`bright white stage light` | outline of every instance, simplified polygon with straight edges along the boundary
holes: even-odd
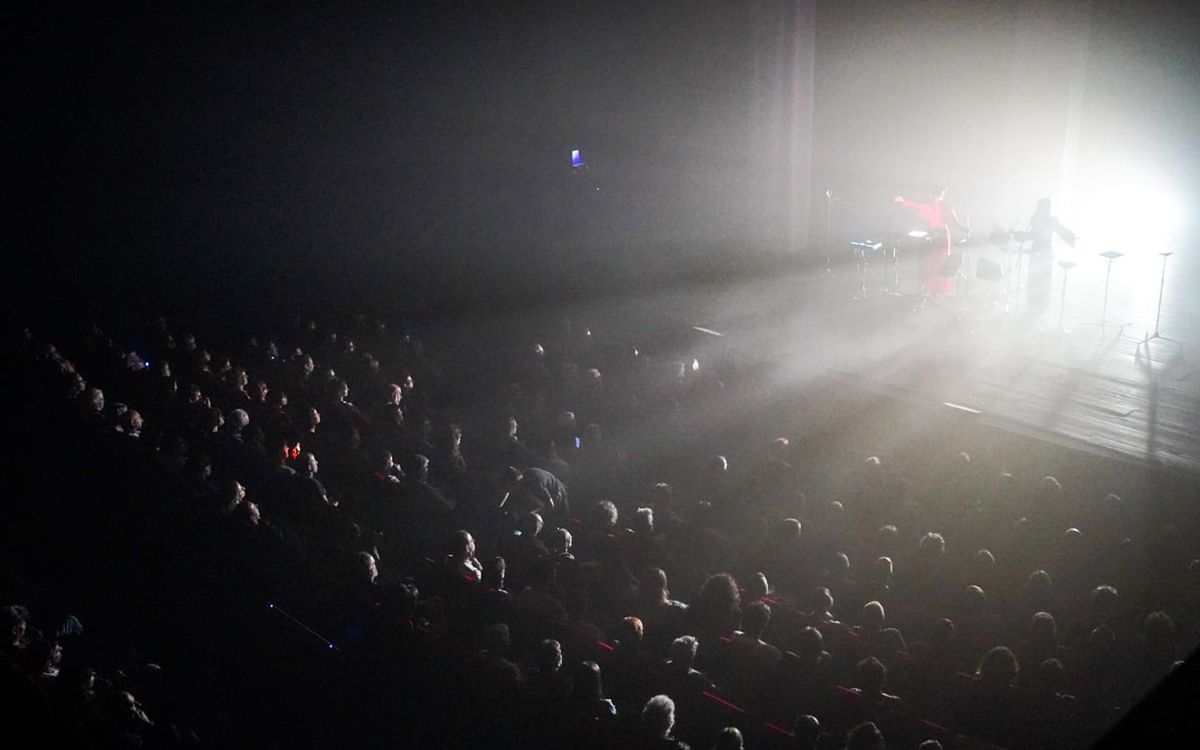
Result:
[[[1162,181],[1143,172],[1127,169],[1101,170],[1077,189],[1077,220],[1071,226],[1088,248],[1097,252],[1112,250],[1129,254],[1153,254],[1161,251],[1174,240],[1182,222],[1183,214],[1178,201]]]

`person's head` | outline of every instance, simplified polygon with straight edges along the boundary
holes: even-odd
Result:
[[[510,631],[508,625],[504,623],[495,623],[488,626],[484,629],[484,648],[490,655],[502,657],[506,655],[511,645],[511,640]]]
[[[801,540],[802,532],[802,525],[799,519],[793,518],[785,518],[779,524],[777,533],[779,542],[784,545],[793,545]]]
[[[931,191],[931,201],[936,202],[944,201],[947,193],[947,187],[938,185],[940,186],[934,186]]]
[[[871,583],[877,586],[889,586],[893,575],[893,562],[891,558],[886,556],[881,556],[876,559],[872,565],[871,572]]]
[[[743,750],[744,746],[744,741],[741,731],[735,727],[730,726],[722,729],[718,734],[713,746],[713,750]]]
[[[935,739],[928,739],[921,742],[918,746],[917,750],[943,750],[943,746],[941,742]]]
[[[1099,585],[1092,590],[1090,598],[1093,616],[1100,622],[1105,622],[1111,619],[1116,613],[1119,603],[1119,595],[1117,589],[1110,585]]]
[[[873,722],[864,722],[855,726],[846,734],[845,750],[885,750],[886,744],[882,733]]]
[[[504,589],[507,565],[505,559],[501,556],[496,556],[486,561],[482,566],[482,582],[484,585],[497,590]]]
[[[220,488],[220,493],[218,497],[218,511],[221,515],[226,516],[230,514],[244,501],[246,494],[246,490],[238,481],[230,479],[221,483]]]
[[[820,722],[815,716],[807,714],[798,717],[793,725],[794,745],[797,749],[808,750],[815,747],[821,732]]]
[[[556,528],[550,533],[549,544],[550,551],[555,554],[565,554],[569,553],[573,542],[573,537],[569,530],[562,528]]]
[[[688,635],[684,635],[673,640],[669,649],[669,656],[673,664],[688,668],[690,668],[694,663],[698,649],[698,641],[695,637]]]
[[[1026,581],[1025,588],[1028,594],[1036,598],[1043,598],[1048,597],[1052,589],[1052,580],[1049,574],[1045,571],[1040,569],[1031,572]]]
[[[129,435],[139,435],[144,425],[144,421],[140,412],[134,409],[127,409],[121,416],[120,421],[123,431]]]
[[[1165,611],[1155,611],[1146,616],[1143,625],[1143,632],[1148,645],[1155,650],[1175,652],[1176,644],[1176,628],[1173,620]]]
[[[640,723],[643,732],[648,736],[658,738],[665,738],[669,736],[675,721],[675,705],[671,698],[660,694],[652,697],[646,702],[641,712]]]
[[[311,476],[315,476],[319,470],[319,463],[315,455],[310,452],[302,452],[299,456],[297,460],[299,470]]]
[[[475,540],[469,531],[462,529],[456,531],[451,535],[450,544],[450,554],[458,560],[467,560],[473,558],[475,554]]]
[[[890,627],[879,630],[878,642],[880,649],[886,652],[896,652],[905,651],[907,646],[900,629]]]
[[[879,551],[889,555],[895,551],[897,542],[899,538],[899,530],[894,524],[885,524],[876,531],[876,536],[875,540]]]
[[[58,643],[39,637],[28,644],[21,653],[21,659],[27,671],[34,675],[40,675],[57,666],[62,661],[62,650]]]
[[[942,557],[945,553],[945,539],[940,533],[932,532],[927,532],[921,539],[918,546],[918,552],[923,559],[932,560]]]
[[[962,597],[962,614],[972,617],[979,617],[983,616],[987,608],[987,598],[986,594],[982,588],[976,585],[969,585],[964,591]]]
[[[836,552],[830,560],[830,566],[829,570],[830,574],[833,579],[842,579],[849,575],[851,567],[850,558],[843,552]]]
[[[737,584],[733,577],[727,573],[721,573],[708,576],[699,592],[698,599],[701,606],[708,608],[712,611],[726,611],[737,610],[740,605],[740,597]]]
[[[804,659],[810,661],[818,657],[823,652],[823,634],[816,628],[811,626],[807,626],[802,629],[797,638],[797,654]]]
[[[881,603],[877,601],[870,601],[863,606],[860,616],[861,623],[864,630],[870,632],[877,632],[882,628],[886,618],[884,609]]]
[[[770,621],[771,611],[770,607],[761,601],[754,601],[742,608],[742,630],[750,637],[761,639]]]
[[[638,585],[639,594],[643,600],[661,603],[666,601],[669,596],[667,575],[661,568],[653,567],[645,569],[639,578]]]
[[[996,561],[995,557],[991,551],[986,549],[980,549],[975,554],[972,561],[973,567],[972,573],[977,578],[985,581],[989,577],[990,577],[996,566]]]
[[[610,532],[615,529],[619,517],[617,507],[610,501],[604,500],[598,502],[593,506],[590,519],[594,527],[598,530],[604,532]]]
[[[531,512],[524,515],[518,520],[517,527],[525,537],[536,537],[543,531],[544,523],[542,516],[536,512]]]
[[[1030,687],[1036,690],[1051,694],[1060,694],[1067,691],[1069,682],[1066,670],[1062,662],[1056,658],[1049,658],[1042,661],[1037,667],[1030,682]]]
[[[375,583],[379,574],[376,558],[370,553],[365,551],[360,551],[355,554],[356,568],[356,573],[367,583]]]
[[[981,681],[988,684],[1000,686],[1005,685],[1011,685],[1017,678],[1019,671],[1018,661],[1011,650],[1003,646],[998,646],[989,650],[982,659],[977,669],[976,674]]]
[[[1040,217],[1047,217],[1051,215],[1051,199],[1048,197],[1043,197],[1037,201],[1036,205],[1035,214]]]
[[[98,414],[103,412],[105,405],[105,399],[104,392],[99,388],[93,387],[89,387],[84,394],[83,402],[87,410]]]
[[[816,613],[821,614],[829,613],[832,609],[834,602],[832,594],[827,587],[817,587],[813,594],[813,609]]]
[[[664,482],[658,482],[650,487],[649,496],[649,503],[651,507],[656,507],[661,509],[670,508],[673,500],[673,488],[671,484]]]
[[[1107,625],[1102,625],[1092,629],[1088,636],[1086,647],[1093,657],[1107,657],[1111,655],[1116,643],[1115,633]]]
[[[387,473],[393,470],[395,466],[394,458],[392,453],[388,448],[381,447],[371,451],[371,466],[374,471],[381,473]]]
[[[744,588],[745,598],[752,601],[760,599],[766,596],[770,593],[770,586],[764,573],[759,571],[751,575],[747,581]]]
[[[719,481],[724,479],[728,471],[728,461],[726,457],[722,455],[715,455],[708,460],[706,465],[708,477]]]
[[[1045,644],[1057,644],[1057,633],[1056,622],[1053,616],[1049,612],[1039,611],[1032,616],[1029,627],[1029,639],[1032,641]]]
[[[331,386],[331,391],[336,401],[344,401],[348,398],[350,391],[348,383],[344,380],[340,378],[335,378],[332,382]]]
[[[29,617],[29,612],[25,607],[18,605],[9,605],[0,609],[0,625],[7,643],[11,645],[17,645],[24,641],[27,631],[27,625]]]
[[[598,701],[604,698],[601,675],[601,669],[597,663],[589,660],[578,664],[572,669],[572,694],[577,700],[586,701]]]
[[[248,412],[243,409],[237,408],[231,410],[227,422],[230,426],[231,433],[239,433],[249,425],[250,419]]]
[[[553,674],[558,672],[562,665],[563,657],[561,645],[557,640],[545,639],[538,644],[534,651],[533,662],[538,671],[544,674]]]
[[[631,525],[633,531],[640,535],[647,536],[653,534],[654,528],[654,522],[653,509],[649,507],[640,507],[636,509]]]
[[[405,457],[402,466],[405,476],[415,480],[424,480],[428,478],[429,472],[429,460],[426,456],[419,454],[412,454]]]
[[[634,646],[641,643],[644,635],[644,623],[640,618],[632,616],[627,616],[616,625],[615,640],[624,645]]]
[[[955,639],[956,631],[956,627],[953,621],[947,618],[937,618],[931,625],[929,633],[929,640],[931,644],[938,646],[943,646],[948,644]]]
[[[878,659],[874,657],[869,657],[858,662],[856,668],[858,686],[865,694],[876,695],[882,693],[887,678],[887,670],[884,664]]]

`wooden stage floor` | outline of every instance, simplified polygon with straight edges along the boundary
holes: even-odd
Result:
[[[903,297],[860,292],[860,279],[852,264],[826,271],[782,271],[766,276],[655,290],[597,302],[569,311],[569,315],[611,338],[647,344],[643,332],[666,326],[688,333],[687,353],[708,364],[731,356],[767,367],[780,390],[799,388],[818,378],[843,377],[881,392],[923,404],[953,403],[981,412],[979,418],[1006,429],[1139,463],[1146,463],[1200,477],[1200,293],[1200,252],[1179,252],[1168,260],[1160,328],[1163,338],[1145,341],[1154,328],[1162,261],[1155,253],[1131,254],[1114,264],[1104,328],[1097,324],[1102,314],[1105,261],[1084,254],[1069,280],[1063,332],[1058,330],[1061,272],[1056,267],[1054,308],[1039,326],[1022,316],[1023,295],[1013,309],[1003,283],[971,279],[962,292],[915,311],[915,269],[902,261],[899,270]],[[994,247],[977,251],[1000,260]],[[721,337],[695,330],[693,326],[720,332]]]

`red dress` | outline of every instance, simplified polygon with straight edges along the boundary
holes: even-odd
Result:
[[[919,217],[926,223],[929,237],[920,250],[918,261],[918,281],[923,294],[934,296],[949,293],[952,289],[951,278],[940,276],[940,270],[950,254],[951,241],[950,226],[947,220],[953,215],[943,201],[921,202],[905,200],[901,204],[915,209]]]

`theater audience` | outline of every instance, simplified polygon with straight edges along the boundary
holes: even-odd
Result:
[[[268,686],[314,682],[329,674],[362,689],[355,719],[386,734],[389,711],[428,711],[436,732],[423,745],[683,748],[799,747],[881,748],[897,733],[896,745],[1083,747],[1172,670],[1196,644],[1200,565],[1194,523],[1144,532],[1130,525],[1132,496],[1044,475],[1038,463],[985,477],[986,458],[948,446],[947,460],[922,465],[848,456],[846,486],[806,484],[807,446],[781,438],[738,446],[688,443],[672,424],[706,405],[715,390],[650,388],[637,360],[612,360],[575,327],[561,344],[515,345],[516,357],[445,351],[363,318],[338,331],[305,321],[271,342],[241,336],[231,359],[217,341],[176,334],[158,317],[139,341],[151,341],[153,367],[96,327],[65,348],[22,333],[15,368],[39,454],[58,458],[28,473],[55,490],[13,507],[10,537],[29,533],[6,558],[5,600],[52,599],[20,576],[49,577],[107,619],[94,635],[68,623],[50,628],[17,603],[0,609],[5,679],[68,728],[112,746],[261,745],[269,732],[236,703],[300,719],[313,703],[291,707]],[[168,674],[139,657],[137,641],[171,652],[188,669]],[[632,437],[648,427],[679,443],[678,456],[649,449]],[[445,365],[459,360],[489,361],[489,373]],[[330,699],[330,712],[357,701],[345,691]]]

